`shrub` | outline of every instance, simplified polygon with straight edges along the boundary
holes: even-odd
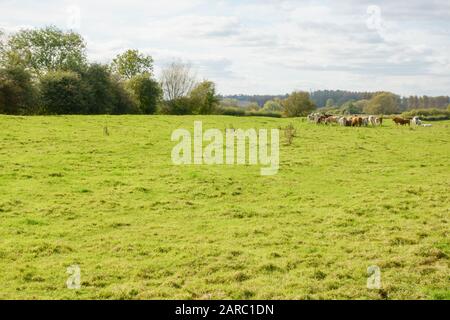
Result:
[[[86,96],[87,88],[80,75],[71,71],[51,71],[41,77],[40,84],[41,102],[45,113],[54,114],[84,114],[88,113],[88,99]]]
[[[37,112],[36,91],[31,80],[31,76],[27,71],[20,67],[7,67],[0,70],[0,113],[11,114],[31,114]]]
[[[423,120],[434,121],[445,120],[450,119],[450,111],[444,109],[440,109],[432,108],[430,109],[414,109],[403,113],[402,116],[406,118],[411,118],[417,116],[418,116]]]
[[[237,107],[219,107],[216,111],[216,113],[221,115],[238,116],[249,116],[266,117],[270,117],[281,118],[282,116],[283,115],[279,112],[266,112],[261,110],[259,111],[246,111],[245,109]]]
[[[273,112],[265,111],[259,110],[261,111],[247,111],[245,112],[245,116],[253,116],[264,117],[268,117],[281,118],[282,116],[281,112]]]
[[[112,76],[112,85],[113,91],[112,89],[113,97],[114,101],[113,108],[110,113],[118,115],[119,114],[139,114],[140,110],[136,103],[132,98],[130,94],[126,89],[124,83],[118,78]]]
[[[395,114],[399,112],[399,100],[397,96],[391,93],[387,92],[383,92],[376,95],[368,102],[364,109],[364,113],[369,114]]]
[[[216,94],[215,84],[210,81],[203,81],[194,87],[194,88],[190,93],[190,98],[192,101],[192,105],[195,110],[192,110],[192,113],[201,114],[213,114],[218,105],[219,101]]]
[[[287,117],[296,117],[305,116],[315,109],[317,108],[311,100],[308,92],[294,92],[289,95],[286,99],[282,100],[282,104],[284,112]]]
[[[164,114],[181,115],[185,115],[192,114],[193,107],[192,106],[192,101],[190,98],[186,97],[180,97],[173,100],[163,103],[161,107],[161,113]]]
[[[266,112],[281,112],[283,108],[281,104],[281,100],[277,98],[275,99],[266,101],[262,110]]]
[[[87,107],[87,113],[92,114],[104,114],[110,113],[114,110],[117,100],[114,94],[115,88],[109,71],[107,66],[99,64],[92,64],[81,74],[82,80],[84,83],[85,93],[84,91]]]
[[[131,94],[137,106],[143,114],[154,114],[161,99],[162,95],[162,90],[158,82],[152,79],[149,74],[144,73],[139,75],[134,76],[127,82],[126,86],[128,90]]]
[[[236,107],[219,107],[217,111],[218,114],[233,116],[245,116],[246,113],[244,109]]]

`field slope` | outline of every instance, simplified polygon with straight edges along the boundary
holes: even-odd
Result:
[[[299,119],[243,118],[229,117],[121,116],[0,117],[0,299],[83,299],[87,298],[112,299],[241,299],[345,299],[418,299],[449,298],[450,281],[449,260],[450,122],[435,122],[431,128],[399,128],[388,122],[381,128],[351,128],[316,126]],[[259,175],[260,166],[175,166],[171,164],[171,133],[176,127],[192,130],[194,120],[202,120],[205,128],[279,128],[292,123],[298,131],[292,145],[282,144],[280,152],[281,167],[277,176],[264,177]],[[378,265],[382,273],[382,290],[366,289],[367,266]],[[81,267],[82,288],[77,290],[66,289],[67,267],[75,264]]]

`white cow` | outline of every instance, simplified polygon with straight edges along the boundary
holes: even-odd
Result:
[[[344,117],[340,117],[338,121],[339,125],[344,126],[346,126],[347,122],[346,118]]]
[[[422,123],[418,116],[416,116],[411,120],[411,124],[415,124],[414,125],[420,126]]]

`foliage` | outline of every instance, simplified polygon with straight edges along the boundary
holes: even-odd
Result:
[[[193,113],[200,114],[213,114],[218,105],[219,100],[216,94],[215,83],[206,80],[201,82],[191,90],[190,94],[191,104],[195,109]]]
[[[117,103],[117,99],[115,99],[115,87],[107,65],[91,64],[81,73],[81,78],[84,84],[84,90],[83,95],[87,105],[87,114],[100,114],[111,113],[115,108]]]
[[[30,114],[36,111],[35,109],[36,95],[36,91],[31,80],[31,74],[19,66],[10,66],[0,69],[0,113],[9,114]]]
[[[363,111],[363,106],[362,108],[363,103],[360,102],[364,101],[368,101],[366,100],[361,100],[356,102],[352,100],[350,100],[341,106],[341,113],[347,115],[361,114]]]
[[[434,108],[429,108],[431,109],[415,109],[402,113],[403,118],[411,118],[417,116],[418,116],[423,120],[434,121],[450,119],[450,110],[446,110]]]
[[[264,111],[261,109],[258,111],[249,111],[239,107],[224,107],[220,106],[216,111],[216,113],[222,115],[248,117],[264,117],[281,118],[282,116],[281,112],[278,112]]]
[[[112,109],[111,114],[119,115],[122,114],[137,114],[142,113],[129,91],[125,88],[125,84],[121,78],[113,78],[112,84],[113,90],[113,98],[115,102],[113,110]]]
[[[234,116],[244,116],[246,115],[246,111],[242,108],[236,107],[221,107],[218,109],[218,113],[223,115]]]
[[[41,77],[40,82],[40,88],[41,100],[45,113],[52,114],[88,114],[88,99],[85,95],[87,88],[80,75],[72,71],[51,71]]]
[[[327,99],[325,107],[330,108],[334,106],[335,104],[334,100],[332,98],[328,98],[330,99]]]
[[[287,117],[294,117],[305,116],[312,111],[316,109],[316,107],[310,99],[309,93],[303,92],[298,91],[291,94],[285,99],[282,102],[284,113]]]
[[[151,78],[150,74],[143,73],[145,74],[136,75],[129,80],[126,85],[128,89],[131,93],[138,107],[142,113],[147,114],[153,114],[157,111],[157,107],[162,97],[162,91],[159,83]]]
[[[378,94],[371,99],[364,110],[365,114],[395,114],[399,112],[398,96],[388,92],[384,92],[379,94]]]
[[[273,99],[275,100],[270,100],[265,103],[262,109],[263,111],[268,112],[281,112],[283,108],[282,105],[281,100],[277,98]]]
[[[183,115],[187,115],[192,114],[195,107],[192,103],[192,100],[188,97],[180,97],[169,101],[165,101],[161,106],[161,112],[162,114]]]
[[[121,77],[125,79],[130,79],[136,76],[144,74],[153,74],[153,59],[151,56],[140,53],[138,50],[128,50],[121,54],[117,55],[113,60],[111,64],[111,70],[117,74]]]
[[[70,71],[80,71],[86,64],[85,42],[81,36],[74,32],[64,32],[52,26],[41,29],[22,30],[18,32],[10,37],[0,58],[2,65],[7,66],[14,66],[19,65],[27,69],[31,70],[34,75],[41,75],[51,71],[61,70]]]

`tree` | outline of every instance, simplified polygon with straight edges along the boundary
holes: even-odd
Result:
[[[282,100],[282,104],[285,115],[289,117],[294,117],[305,116],[312,111],[316,109],[315,104],[311,101],[310,96],[308,92],[303,92],[297,91],[299,92],[294,92],[289,95],[286,99]]]
[[[0,70],[0,113],[11,114],[31,114],[36,112],[37,103],[36,102],[36,92],[31,79],[30,73],[18,66],[10,66]]]
[[[334,106],[334,104],[335,104],[333,99],[331,98],[329,98],[326,102],[326,103],[325,107],[330,108]]]
[[[370,100],[366,107],[364,111],[367,114],[394,114],[399,112],[399,108],[398,97],[391,93],[387,92],[383,92],[376,95]]]
[[[245,110],[252,112],[256,112],[259,111],[260,107],[258,103],[254,101],[250,101],[252,102],[249,102],[244,106]]]
[[[273,100],[268,100],[264,105],[262,109],[263,111],[268,112],[281,112],[283,107],[282,108],[281,100],[277,98]]]
[[[190,96],[191,101],[192,99],[192,104],[195,108],[194,113],[203,114],[211,114],[215,111],[218,104],[219,100],[216,94],[215,83],[206,80],[201,82],[191,91]]]
[[[64,32],[52,26],[43,29],[33,30],[24,30],[20,31],[9,38],[1,55],[0,59],[3,65],[18,65],[30,70],[36,75],[40,75],[50,71],[62,70],[69,71],[80,71],[86,64],[85,42],[79,34],[72,32]]]
[[[116,58],[112,60],[111,67],[112,71],[117,74],[121,77],[125,79],[131,79],[132,77],[146,73],[151,75],[153,72],[153,59],[151,56],[142,54],[137,50],[128,50],[122,54],[116,56]]]
[[[135,100],[138,107],[142,113],[147,114],[153,114],[157,111],[157,106],[162,96],[162,90],[159,83],[151,78],[150,74],[145,73],[143,74],[136,75],[129,80],[126,85]]]
[[[113,80],[109,71],[109,66],[95,63],[88,66],[81,74],[81,78],[84,84],[85,92],[84,93],[87,105],[87,113],[92,114],[106,114],[110,113],[114,110],[117,103],[117,100],[115,96],[115,87],[113,83]]]
[[[239,105],[239,101],[237,99],[231,98],[225,98],[221,100],[220,101],[220,106],[223,107],[238,107]]]
[[[363,99],[355,102],[354,101],[354,105],[356,113],[354,114],[359,114],[364,112],[364,111],[368,105],[369,104],[369,100]]]
[[[86,114],[88,111],[86,95],[86,87],[82,80],[80,75],[72,71],[50,71],[41,78],[40,85],[40,90],[43,107],[46,113],[53,114]]]
[[[138,114],[142,112],[137,105],[135,99],[133,99],[129,92],[125,87],[124,81],[120,77],[114,76],[111,79],[112,83],[114,103],[113,108],[110,113],[115,115],[124,114]]]
[[[169,101],[175,100],[179,98],[188,96],[195,85],[196,82],[195,77],[189,65],[181,63],[174,62],[162,71],[161,80],[161,84],[163,91],[165,99]]]

